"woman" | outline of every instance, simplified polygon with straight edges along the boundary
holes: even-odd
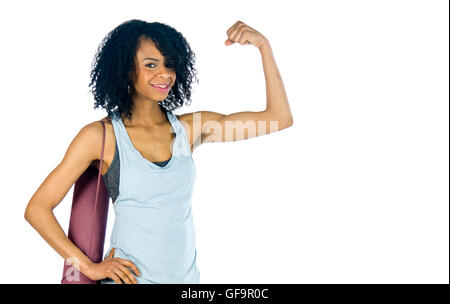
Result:
[[[84,126],[71,143],[62,161],[48,176],[32,197],[25,211],[25,218],[56,251],[82,273],[91,279],[107,283],[199,283],[200,273],[196,265],[195,231],[191,209],[191,197],[196,174],[192,153],[198,145],[207,142],[237,141],[277,131],[291,126],[293,122],[286,95],[268,40],[259,32],[239,21],[227,30],[226,47],[235,43],[255,45],[262,57],[267,90],[267,106],[263,112],[238,112],[227,115],[204,110],[175,116],[172,111],[190,102],[191,84],[196,75],[194,54],[183,36],[173,28],[162,23],[131,20],[120,25],[106,36],[97,54],[91,76],[96,108],[100,106],[107,110],[108,116],[102,119],[106,127],[105,153],[101,172],[114,206],[115,222],[111,237],[111,246],[102,262],[94,263],[68,239],[52,212],[87,167],[91,165],[99,168],[100,150],[103,131],[101,123],[96,121]]]

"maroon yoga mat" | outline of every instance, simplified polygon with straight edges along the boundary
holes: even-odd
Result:
[[[75,183],[72,204],[68,234],[68,238],[94,263],[98,263],[102,261],[109,203],[109,195],[101,175],[101,171],[103,159],[105,142],[105,126],[103,121],[101,121],[103,128],[103,137],[101,157],[99,170],[90,165]],[[91,280],[65,261],[64,266],[61,284],[98,284],[99,281]]]

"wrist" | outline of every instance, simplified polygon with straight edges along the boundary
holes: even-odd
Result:
[[[266,49],[270,48],[270,44],[268,40],[266,40],[268,39],[264,37],[263,42],[258,47],[259,50],[262,51],[266,50]]]
[[[95,263],[89,260],[90,261],[88,261],[80,267],[80,272],[82,272],[87,277],[92,279],[92,275],[94,270],[95,264]]]

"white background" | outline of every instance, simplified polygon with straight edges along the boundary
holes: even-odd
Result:
[[[192,104],[174,112],[179,114],[201,110],[209,110],[227,114],[240,111],[256,111],[265,109],[265,83],[260,54],[255,46],[225,46],[226,30],[239,19],[269,38],[287,92],[294,119],[294,126],[275,133],[237,142],[203,144],[193,154],[198,172],[192,203],[197,235],[198,264],[202,283],[449,283],[449,32],[448,1],[228,1],[72,1],[2,1],[0,5],[1,148],[0,277],[0,283],[60,283],[64,261],[24,219],[25,208],[37,188],[62,159],[69,144],[83,126],[106,115],[106,111],[93,108],[93,97],[88,92],[89,74],[94,54],[103,37],[122,22],[133,18],[170,24],[184,35],[196,54],[199,83],[193,85]],[[73,187],[54,211],[58,221],[67,233]],[[106,242],[107,247],[114,217],[111,207]]]

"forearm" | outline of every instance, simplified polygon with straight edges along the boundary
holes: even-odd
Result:
[[[85,275],[89,277],[89,268],[93,263],[65,234],[62,228],[59,224],[52,211],[53,210],[46,210],[41,207],[36,207],[33,209],[27,210],[26,219],[31,225],[54,250],[76,269]]]
[[[276,121],[278,120],[288,125],[292,124],[293,120],[286,93],[281,76],[277,67],[275,60],[269,41],[268,41],[258,48],[262,58],[266,87],[266,95],[267,103],[265,111],[271,113]]]

